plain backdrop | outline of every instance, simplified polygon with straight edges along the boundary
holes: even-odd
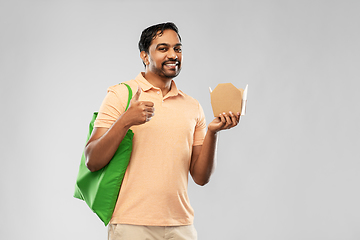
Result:
[[[218,83],[232,82],[238,89],[249,85],[247,114],[235,129],[220,132],[217,168],[209,184],[204,187],[197,186],[189,177],[189,197],[195,212],[195,224],[200,240],[220,240],[224,239],[247,240],[360,240],[360,156],[359,152],[360,140],[359,84],[360,68],[360,0],[286,0],[158,1],[82,0],[48,1],[42,0],[14,1],[0,0],[0,13],[1,142],[0,207],[0,239],[83,239],[92,240],[107,239],[107,229],[82,201],[73,198],[74,185],[92,112],[98,110],[108,87],[133,78],[143,69],[137,45],[142,29],[154,24],[171,20],[178,25],[183,41],[184,62],[182,72],[175,80],[180,89],[197,99],[203,107],[208,122],[213,120],[208,87],[215,88]]]

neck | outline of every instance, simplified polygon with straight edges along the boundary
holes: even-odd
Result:
[[[164,97],[171,89],[171,84],[172,80],[173,79],[169,78],[162,77],[149,71],[145,71],[144,78],[151,84],[155,87],[160,88]]]

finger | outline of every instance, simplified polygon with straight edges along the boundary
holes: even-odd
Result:
[[[153,113],[155,111],[154,107],[145,107],[144,110],[146,112]]]
[[[149,118],[152,118],[154,115],[154,113],[152,112],[150,112],[145,115]]]
[[[226,119],[223,114],[219,114],[219,118],[220,122],[218,125],[219,125],[220,129],[223,129],[226,124]]]
[[[134,102],[135,101],[138,101],[141,93],[141,88],[138,84],[138,88],[136,93],[133,97]]]
[[[225,125],[226,123],[226,119],[224,115],[223,114],[219,114],[219,117],[222,124]]]
[[[151,120],[151,118],[155,115],[152,113],[150,113],[146,115],[145,123],[146,122],[147,122]]]
[[[237,124],[237,119],[235,115],[230,111],[229,113],[232,123],[232,127],[236,126]]]
[[[225,113],[222,114],[225,116],[227,127],[229,127],[227,126],[232,124],[232,122],[230,118],[229,115],[228,115]]]
[[[240,120],[240,112],[237,112],[237,122],[241,121]]]
[[[142,104],[147,107],[153,107],[154,105],[154,103],[150,101],[141,101]]]

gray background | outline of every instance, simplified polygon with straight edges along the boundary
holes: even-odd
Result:
[[[249,83],[249,97],[247,114],[235,129],[221,133],[218,152],[218,166],[208,186],[200,187],[189,181],[189,195],[195,211],[195,223],[200,240],[239,239],[249,240],[360,239],[360,205],[359,182],[360,178],[359,129],[360,116],[358,102],[360,58],[360,1],[284,1],[77,1],[10,1],[0,0],[0,44],[1,112],[0,239],[106,239],[107,230],[83,202],[72,197],[76,177],[89,122],[93,111],[97,111],[109,86],[134,78],[143,68],[137,47],[137,43],[142,30],[152,24],[171,20],[178,25],[184,46],[184,62],[182,72],[176,81],[181,90],[199,100],[204,109],[208,123],[212,118],[208,87],[214,88],[218,83],[231,82],[240,89]]]

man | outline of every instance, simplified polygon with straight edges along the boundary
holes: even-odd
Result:
[[[140,56],[145,66],[145,72],[140,73],[135,79],[125,82],[133,89],[134,95],[126,112],[125,110],[128,93],[127,87],[122,84],[110,87],[99,111],[98,117],[95,123],[93,132],[85,148],[88,168],[92,171],[98,170],[105,166],[111,159],[127,131],[131,128],[134,133],[132,155],[121,188],[116,206],[109,227],[109,239],[141,240],[148,239],[197,239],[197,233],[193,226],[193,210],[190,205],[187,193],[188,175],[189,171],[196,184],[204,185],[208,182],[213,170],[217,136],[220,130],[232,128],[238,124],[241,114],[225,113],[216,118],[206,127],[204,113],[199,103],[194,99],[178,90],[173,79],[180,73],[182,60],[182,48],[181,39],[176,26],[172,23],[164,23],[149,27],[143,31],[139,42]]]

